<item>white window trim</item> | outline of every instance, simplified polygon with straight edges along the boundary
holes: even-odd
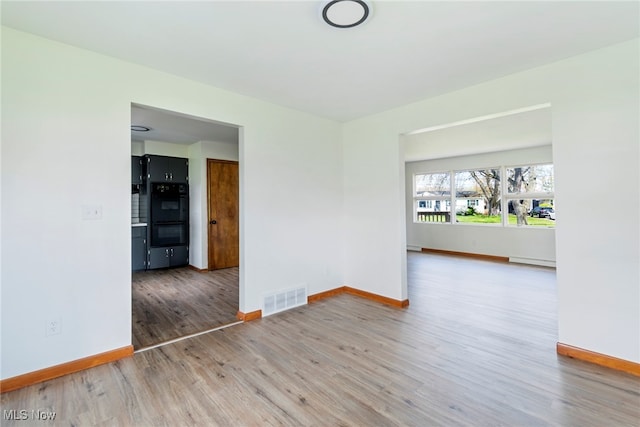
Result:
[[[450,195],[452,192],[452,171],[448,171],[440,171],[428,172],[414,173],[412,181],[413,189],[413,222],[417,224],[452,224],[455,215],[450,215],[450,219],[449,222],[430,222],[418,221],[418,203],[420,200],[435,201],[442,201],[451,200],[450,196],[417,196],[416,177],[421,175],[449,174],[449,189]]]
[[[509,219],[508,204],[510,200],[525,199],[553,199],[555,202],[555,192],[528,192],[508,193],[508,186],[507,179],[501,180],[501,191],[503,191],[502,204],[502,212],[506,214],[502,214],[502,223],[504,227],[517,228],[538,229],[553,228],[551,227],[543,227],[535,225],[527,225],[521,226],[509,224]],[[550,165],[554,166],[554,182],[555,180],[555,165],[551,162],[543,162],[541,163],[536,163],[502,166],[501,175],[506,177],[506,173],[507,169],[526,167],[531,166]]]

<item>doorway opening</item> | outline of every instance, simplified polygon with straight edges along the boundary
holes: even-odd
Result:
[[[544,267],[555,267],[555,252],[556,204],[554,186],[551,105],[547,103],[419,130],[402,135],[400,144],[404,159],[406,240],[407,250],[495,259]],[[475,282],[479,278],[460,271],[461,278]],[[544,215],[538,212],[544,208]]]
[[[240,126],[138,104],[131,104],[131,148],[132,166],[136,158],[144,159],[173,158],[186,159],[188,164],[188,260],[179,266],[166,268],[150,261],[148,243],[145,249],[145,265],[133,264],[142,243],[132,244],[132,289],[132,341],[134,350],[138,351],[236,323],[239,304],[241,268],[238,255],[235,265],[227,264],[226,268],[210,265],[210,191],[209,160],[214,159],[225,164],[235,165],[235,180],[218,183],[218,189],[233,188],[230,194],[235,194],[235,233],[227,233],[227,243],[232,242],[230,249],[216,246],[216,250],[222,254],[227,250],[238,254],[240,246],[238,233],[240,217],[239,197],[240,193],[238,172],[240,139]],[[133,196],[136,186],[132,184],[132,239],[146,235],[142,231],[146,222],[134,219],[134,212],[139,213],[139,218],[148,219],[152,215],[144,215],[144,209],[151,209],[144,202],[144,188],[150,188],[152,175],[144,173],[138,186],[143,189],[138,197]],[[226,220],[220,229],[226,228]]]

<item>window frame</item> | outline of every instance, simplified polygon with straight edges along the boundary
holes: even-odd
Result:
[[[553,207],[556,207],[555,186],[555,166],[553,162],[538,162],[534,163],[528,163],[505,165],[494,167],[481,167],[462,169],[455,169],[413,173],[412,180],[412,210],[413,224],[444,224],[468,226],[487,226],[492,227],[496,226],[541,229],[555,229],[555,226],[523,225],[518,226],[509,224],[509,201],[520,199],[553,200]],[[492,169],[500,171],[500,210],[501,221],[497,223],[490,223],[486,224],[469,222],[460,223],[456,222],[456,200],[466,200],[466,204],[472,199],[456,197],[457,190],[456,185],[456,173]],[[541,166],[551,165],[554,185],[552,191],[538,191],[509,193],[507,170],[518,168]],[[449,174],[449,196],[444,195],[440,196],[422,195],[417,195],[417,177],[423,175],[435,175],[438,174]],[[448,201],[450,209],[449,221],[441,222],[418,221],[418,208],[420,200],[431,201]]]
[[[504,173],[503,166],[491,166],[489,167],[482,167],[462,169],[455,170],[451,170],[452,178],[455,182],[456,174],[461,173],[476,171],[493,170],[499,170],[499,176],[502,177]],[[457,222],[457,216],[453,224],[463,226],[500,227],[502,223],[502,202],[500,205],[501,212],[500,213],[500,221],[495,223],[463,222]],[[456,203],[457,208],[457,201],[462,200],[466,201],[468,207],[468,202],[477,198],[462,197],[458,198],[457,195],[458,189],[456,188],[453,194],[455,200],[452,201],[452,203]],[[500,200],[502,200],[502,195],[503,191],[502,184],[502,178],[500,178],[500,191],[501,195]]]
[[[504,227],[531,228],[537,229],[542,228],[556,228],[554,227],[543,227],[536,225],[515,225],[509,224],[509,201],[520,199],[549,199],[554,201],[554,208],[555,206],[555,165],[551,162],[539,162],[537,163],[530,163],[515,165],[507,165],[503,166],[505,178],[502,183],[502,189],[503,193],[502,202],[502,209],[503,215],[502,222]],[[507,170],[510,169],[538,166],[544,166],[549,165],[553,167],[554,191],[548,192],[535,191],[529,192],[522,192],[510,193],[508,190],[508,181]]]
[[[449,221],[444,221],[440,222],[436,221],[418,221],[419,214],[418,209],[419,205],[419,201],[423,200],[426,201],[444,201],[446,206],[447,202],[451,207],[452,196],[452,182],[451,171],[432,171],[434,172],[414,173],[413,176],[413,192],[412,190],[413,198],[412,204],[413,208],[413,222],[421,224],[451,224],[453,215],[450,214]],[[449,178],[449,196],[443,195],[438,196],[436,195],[418,196],[417,189],[417,176],[426,175],[437,175],[439,174],[446,174]],[[422,209],[433,209],[433,206],[428,206]],[[436,203],[427,203],[427,205],[433,205]]]

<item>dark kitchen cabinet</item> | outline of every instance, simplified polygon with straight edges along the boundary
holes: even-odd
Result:
[[[188,159],[182,158],[153,155],[146,155],[146,166],[148,182],[163,182],[184,183],[188,183]]]
[[[132,228],[132,271],[139,271],[147,269],[147,226],[136,226]]]
[[[133,185],[142,185],[143,181],[143,162],[142,164],[143,158],[140,156],[131,156],[131,174],[132,172],[131,183]]]
[[[173,246],[169,247],[153,247],[148,249],[149,256],[148,269],[153,269],[182,266],[188,264],[188,246]]]
[[[182,158],[147,154],[143,158],[143,179],[145,183],[141,188],[140,202],[145,204],[146,220],[148,220],[148,234],[146,265],[146,269],[156,269],[183,266],[188,265],[189,259],[188,251],[189,233],[188,209],[189,203],[188,180],[188,158]]]

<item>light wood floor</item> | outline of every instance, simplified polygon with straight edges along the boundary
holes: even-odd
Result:
[[[410,306],[406,309],[391,308],[347,293],[264,318],[136,354],[131,358],[2,395],[2,409],[57,411],[56,425],[102,425],[337,426],[637,426],[640,422],[640,378],[556,355],[555,272],[549,269],[427,254],[409,253]],[[23,422],[6,422],[6,426],[27,424]]]
[[[132,273],[132,334],[134,349],[139,349],[232,323],[237,321],[239,290],[239,276],[238,267],[206,272],[198,272],[189,268],[178,268],[174,269],[152,270]]]

